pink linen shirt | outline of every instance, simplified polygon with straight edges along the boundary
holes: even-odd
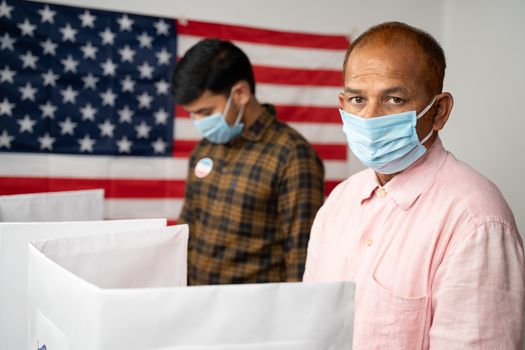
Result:
[[[524,307],[525,269],[522,243],[511,211],[496,186],[445,150],[437,137],[425,155],[382,187],[378,183],[375,173],[368,169],[354,175],[336,187],[318,213],[312,228],[304,277],[304,281],[326,281],[347,280],[356,281],[356,311],[354,321],[354,349],[521,349]]]

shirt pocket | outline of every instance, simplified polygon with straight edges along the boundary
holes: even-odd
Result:
[[[429,298],[428,296],[410,297],[397,296],[378,282],[374,277],[370,276],[356,294],[356,311],[354,335],[354,349],[421,349],[423,343]]]

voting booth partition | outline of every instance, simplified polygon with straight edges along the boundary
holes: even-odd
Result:
[[[67,191],[8,195],[0,196],[0,222],[44,222],[67,221],[79,221],[102,220],[104,211],[104,189],[95,189],[93,190]]]
[[[27,349],[28,319],[27,296],[28,292],[27,279],[28,268],[27,259],[29,242],[33,240],[47,240],[66,237],[71,238],[121,232],[132,232],[137,230],[161,228],[166,226],[166,219],[137,219],[133,220],[84,221],[66,222],[33,222],[11,223],[0,223],[0,349]]]
[[[29,348],[53,350],[72,349],[76,350],[153,349],[157,350],[240,349],[263,350],[275,349],[294,350],[333,349],[351,349],[353,322],[353,304],[355,285],[350,282],[316,283],[280,283],[186,287],[186,270],[188,227],[183,225],[169,227],[124,233],[115,233],[86,237],[57,239],[31,242],[28,254],[29,312]]]

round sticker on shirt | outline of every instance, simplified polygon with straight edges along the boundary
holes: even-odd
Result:
[[[205,177],[212,171],[213,167],[213,161],[211,158],[207,157],[203,158],[198,161],[194,171],[195,175],[199,178],[203,178]]]

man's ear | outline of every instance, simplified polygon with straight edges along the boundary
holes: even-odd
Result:
[[[243,80],[242,80],[238,82],[232,87],[232,99],[236,106],[245,106],[250,100],[252,96],[251,90],[249,85],[247,81]]]
[[[437,96],[436,101],[436,105],[437,109],[433,119],[433,131],[441,131],[448,120],[453,107],[453,96],[448,92],[443,92]]]
[[[339,104],[340,109],[343,109],[344,111],[344,92],[340,91],[342,92],[339,92],[338,96]]]

